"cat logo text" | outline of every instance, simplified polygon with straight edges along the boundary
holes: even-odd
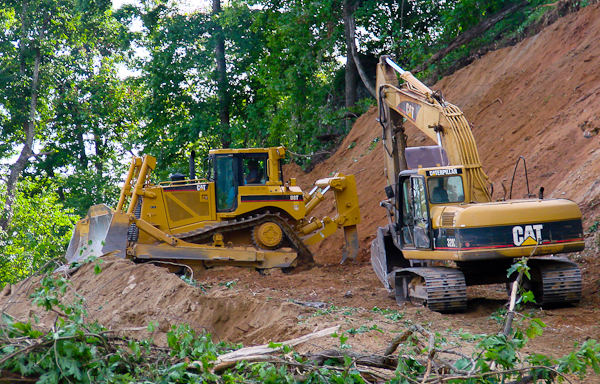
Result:
[[[532,225],[518,226],[513,227],[512,231],[513,237],[513,241],[515,246],[525,246],[541,244],[542,240],[542,234],[543,224],[536,224]]]

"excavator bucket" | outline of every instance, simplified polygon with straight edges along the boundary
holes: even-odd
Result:
[[[349,258],[355,260],[357,256],[359,248],[358,233],[356,224],[355,225],[347,226],[343,227],[344,231],[345,239],[346,243],[342,254],[342,258],[341,265]]]
[[[104,204],[99,204],[91,207],[85,217],[77,222],[72,235],[65,257],[69,264],[83,261],[93,256],[101,256],[110,252],[117,251],[118,256],[125,258],[127,242],[127,231],[130,224],[128,216],[121,211],[115,212]]]
[[[388,272],[387,267],[386,246],[385,245],[386,237],[390,237],[389,234],[389,229],[386,227],[379,227],[377,231],[377,236],[373,241],[371,245],[371,263],[374,270],[377,276],[389,292],[392,288],[389,281],[387,276]]]
[[[394,270],[411,267],[410,261],[405,259],[400,249],[394,243],[393,237],[391,232],[390,225],[378,228],[376,237],[371,244],[371,264],[377,276],[390,293],[395,285],[395,279],[392,273]]]

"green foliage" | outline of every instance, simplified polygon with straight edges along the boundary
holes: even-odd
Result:
[[[9,283],[14,283],[29,276],[53,258],[60,257],[65,253],[76,218],[72,214],[72,212],[61,204],[56,193],[52,191],[52,185],[39,189],[34,183],[22,182],[18,187],[15,204],[15,213],[11,224],[6,233],[0,232],[0,286]],[[3,192],[0,188],[0,200],[3,200]],[[56,264],[49,267],[55,268]]]
[[[586,376],[588,368],[592,367],[593,373],[600,374],[600,343],[593,339],[588,339],[580,346],[578,350],[572,352],[560,359],[558,359],[558,371],[562,373],[573,373],[579,375],[581,379]]]
[[[388,319],[394,321],[399,321],[404,317],[404,313],[399,311],[387,309],[381,309],[377,307],[373,307],[372,312],[378,313],[382,315]]]
[[[217,285],[222,286],[224,286],[229,289],[232,289],[236,284],[237,286],[237,281],[233,280],[232,281],[222,282],[221,282]]]
[[[347,349],[352,347],[346,343],[349,338],[349,336],[346,336],[346,332],[339,333],[339,335],[337,332],[330,335],[334,338],[340,339],[339,340],[341,349]]]
[[[509,277],[515,272],[522,273],[529,279],[531,279],[531,276],[529,272],[530,268],[527,264],[527,259],[528,258],[524,257],[518,261],[510,266],[508,270],[507,277]]]
[[[188,284],[192,285],[192,286],[196,287],[198,286],[198,282],[195,280],[187,276],[183,275],[184,276],[180,276],[181,279]]]
[[[365,325],[360,326],[358,329],[352,328],[350,328],[347,332],[347,333],[352,335],[366,333],[372,331],[376,331],[381,333],[385,333],[375,324],[369,327]]]

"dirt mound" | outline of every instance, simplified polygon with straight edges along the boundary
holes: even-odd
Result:
[[[100,265],[102,272],[96,275],[93,263],[85,265],[71,277],[72,289],[67,297],[76,292],[85,298],[89,321],[97,321],[107,327],[115,329],[135,327],[146,327],[151,321],[159,324],[158,342],[165,342],[165,334],[175,324],[188,323],[198,331],[210,332],[217,340],[248,343],[260,343],[272,340],[284,340],[292,336],[310,332],[298,325],[297,319],[306,309],[293,303],[283,303],[260,300],[244,289],[227,284],[211,286],[193,287],[165,269],[151,264],[138,264],[112,256],[104,260]],[[56,318],[56,312],[44,312],[33,306],[28,298],[33,293],[39,282],[39,278],[20,284],[6,287],[0,295],[0,308],[20,320],[28,319],[35,311],[40,317],[40,326],[44,328],[52,325]],[[132,333],[143,335],[145,330]]]
[[[536,35],[515,46],[492,52],[470,66],[439,82],[435,87],[441,89],[448,100],[460,106],[471,123],[485,170],[496,185],[496,196],[501,196],[500,181],[509,186],[515,164],[519,156],[526,157],[531,191],[535,192],[544,185],[547,197],[566,197],[578,203],[586,215],[588,222],[596,216],[599,196],[600,152],[597,135],[600,129],[600,47],[597,43],[600,32],[600,6],[595,5],[565,17]],[[526,192],[525,180],[521,168],[516,177],[513,196],[522,197]]]
[[[386,218],[385,210],[379,206],[379,202],[385,198],[383,189],[386,184],[383,172],[383,152],[378,140],[381,135],[381,127],[376,121],[376,108],[372,108],[356,121],[350,133],[344,140],[336,153],[322,163],[317,164],[310,174],[304,173],[300,167],[295,164],[287,164],[283,170],[285,178],[295,177],[299,186],[304,190],[310,190],[314,182],[319,179],[332,176],[336,173],[349,174],[354,174],[356,178],[362,223],[358,225],[360,250],[356,261],[365,262],[369,260],[369,251],[370,243],[374,236],[377,225],[384,225]],[[345,242],[343,231],[338,231],[328,239],[316,245],[311,248],[317,262],[327,265],[339,263],[341,259],[341,248]],[[311,213],[314,217],[335,216],[335,210],[333,193],[329,192],[326,196],[326,200]]]

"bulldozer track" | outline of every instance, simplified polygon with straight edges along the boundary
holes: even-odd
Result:
[[[429,310],[445,313],[465,311],[467,304],[467,299],[465,278],[462,272],[453,268],[441,267],[418,267],[402,269],[396,272],[396,289],[397,301],[401,300],[405,301],[408,299],[414,303],[426,304]],[[425,291],[419,293],[416,287],[411,290],[409,287],[417,276],[423,278]],[[404,295],[403,298],[397,296]]]
[[[531,267],[538,270],[541,277],[541,281],[534,281],[533,290],[538,305],[555,305],[580,302],[582,297],[582,282],[581,271],[578,265],[574,262],[564,259],[549,258],[536,258],[529,261]]]
[[[175,235],[179,239],[191,243],[202,243],[211,238],[215,233],[223,233],[256,227],[258,225],[268,222],[273,222],[279,225],[286,237],[287,237],[298,254],[296,267],[305,266],[314,266],[314,259],[312,253],[302,241],[302,240],[285,219],[278,214],[264,213],[266,214],[256,214],[251,216],[225,221],[215,223],[196,230]]]

